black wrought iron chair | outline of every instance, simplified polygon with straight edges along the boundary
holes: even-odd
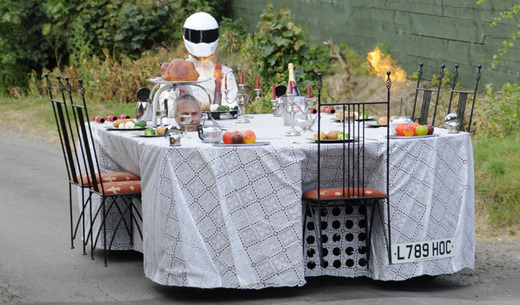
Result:
[[[323,209],[334,209],[338,207],[357,207],[364,210],[364,233],[366,260],[363,264],[369,265],[372,230],[376,213],[379,214],[380,223],[385,239],[389,262],[391,262],[390,249],[391,242],[390,225],[389,182],[389,128],[386,128],[386,135],[384,144],[379,148],[385,153],[376,157],[369,157],[366,148],[365,128],[368,130],[364,121],[357,118],[355,114],[365,114],[376,109],[382,111],[389,122],[390,104],[390,89],[391,85],[390,72],[387,72],[386,86],[387,90],[387,101],[369,102],[337,103],[331,104],[321,103],[321,73],[318,74],[318,109],[327,106],[336,108],[336,113],[343,113],[343,118],[340,130],[343,134],[335,144],[318,136],[317,142],[317,188],[307,191],[303,194],[304,216],[303,233],[314,231],[313,243],[315,239],[321,267],[325,268],[330,265],[324,259],[328,252],[323,245],[333,243],[339,240],[329,240],[322,232],[328,229],[322,222]],[[370,187],[369,173],[374,170],[376,166],[377,175],[381,177],[376,187]],[[371,169],[367,168],[369,158],[377,158],[376,165],[372,162]],[[318,135],[322,132],[321,116],[318,116]],[[338,261],[334,261],[333,266],[339,269]],[[386,209],[386,222],[383,215],[382,209]],[[307,222],[307,217],[311,217],[311,221]],[[345,230],[349,228],[347,223]],[[338,252],[344,252],[340,248]]]
[[[83,180],[84,176],[81,171],[81,168],[76,167],[76,164],[79,164],[78,151],[76,145],[76,137],[73,131],[70,119],[65,93],[65,89],[61,81],[61,77],[58,76],[59,91],[61,99],[53,97],[52,87],[47,74],[43,74],[47,82],[47,87],[50,97],[56,124],[66,167],[68,178],[69,203],[71,248],[74,249],[74,241],[77,235],[80,225],[82,226],[82,238],[83,254],[86,255],[85,232],[85,224],[84,211],[89,201],[85,198],[83,189],[87,189],[91,186]],[[81,198],[79,214],[75,220],[73,205],[73,198],[72,190],[73,186],[81,188]]]
[[[84,131],[90,130],[90,124],[86,107],[83,107],[81,111],[75,111],[80,106],[74,105],[71,86],[68,77],[65,78],[67,85],[63,85],[61,77],[57,75],[59,92],[61,95],[61,99],[53,98],[52,87],[47,74],[45,76],[48,90],[50,95],[68,176],[69,184],[69,201],[72,249],[74,246],[74,241],[81,225],[82,231],[82,238],[83,254],[86,254],[86,247],[90,240],[92,259],[93,257],[93,252],[96,241],[92,238],[93,226],[95,220],[101,209],[92,214],[92,199],[91,195],[92,189],[96,189],[99,184],[114,186],[120,183],[131,185],[138,185],[139,192],[135,194],[140,194],[140,181],[139,177],[130,173],[122,172],[104,172],[98,171],[94,173],[89,165],[87,156],[96,156],[89,151],[94,147],[85,145],[86,141],[84,135]],[[74,186],[81,188],[81,198],[79,214],[75,218],[73,211],[72,187]],[[69,108],[71,108],[74,119],[74,124],[71,123]],[[86,224],[86,212],[90,212],[87,227]],[[117,227],[119,227],[121,221],[126,222],[122,216]],[[88,190],[89,196],[85,197],[85,190]],[[126,223],[127,230],[131,235],[131,231]],[[81,94],[84,102],[84,90]],[[123,211],[118,207],[120,211],[121,215],[124,215]],[[105,249],[105,266],[107,252]],[[113,237],[110,243],[112,245]],[[85,134],[91,134],[91,132]]]
[[[133,243],[133,226],[135,225],[142,240],[142,233],[139,223],[142,222],[142,217],[134,204],[134,200],[140,200],[141,192],[141,180],[108,181],[103,178],[97,157],[96,147],[90,123],[85,97],[85,89],[81,78],[79,81],[79,90],[81,97],[81,103],[75,103],[71,96],[71,104],[78,135],[81,145],[82,158],[85,162],[85,171],[90,179],[91,185],[89,197],[91,201],[93,195],[99,196],[101,201],[99,208],[95,209],[92,208],[93,204],[89,205],[91,231],[86,240],[90,240],[92,258],[94,258],[93,254],[101,233],[103,234],[104,263],[106,267],[108,253],[111,249],[115,236],[122,222],[123,223],[130,238],[130,242]],[[119,213],[119,219],[114,227],[113,234],[109,243],[107,243],[107,225],[106,218],[114,207]],[[94,231],[95,220],[101,216],[101,226],[97,232]],[[128,222],[126,216],[129,216]]]
[[[450,98],[448,106],[447,114],[451,113],[451,107],[454,102],[454,97],[458,96],[456,113],[461,121],[461,131],[471,132],[472,119],[473,115],[475,102],[479,84],[481,76],[481,71],[482,65],[477,65],[477,71],[475,75],[475,85],[472,91],[457,90],[456,87],[459,74],[458,70],[459,66],[457,63],[455,66],[455,71],[453,75],[453,81],[450,94]],[[468,97],[471,97],[471,102],[469,118],[467,120],[465,116],[467,105]],[[465,124],[466,120],[468,123]]]
[[[422,125],[431,124],[429,125],[434,125],[437,112],[440,91],[444,74],[445,65],[443,63],[439,76],[439,85],[435,88],[425,88],[421,87],[421,83],[423,74],[423,63],[419,63],[419,69],[417,73],[417,81],[412,112],[412,120]],[[433,114],[430,123],[428,123],[431,108],[433,108]],[[422,100],[420,103],[420,109],[418,106],[418,100],[422,94]],[[432,99],[432,95],[435,95],[435,100],[433,106],[431,104]],[[416,111],[419,114],[416,117]]]

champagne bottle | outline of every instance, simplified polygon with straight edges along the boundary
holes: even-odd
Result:
[[[288,64],[289,75],[289,79],[288,83],[287,92],[289,94],[293,94],[296,96],[301,96],[301,93],[295,79],[294,70],[294,65],[291,63]]]

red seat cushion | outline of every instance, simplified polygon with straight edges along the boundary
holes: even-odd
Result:
[[[107,183],[123,181],[128,181],[139,180],[141,179],[137,176],[133,174],[125,172],[104,172],[100,174],[96,174],[96,179],[99,183],[101,176],[103,183]],[[81,185],[85,185],[87,186],[92,185],[92,181],[90,175],[85,174],[77,177],[78,181]]]
[[[141,193],[141,181],[139,180],[131,180],[129,181],[122,181],[103,183],[104,190],[104,194],[137,194]],[[101,186],[99,183],[98,187],[100,192],[103,190],[101,190]]]
[[[387,195],[383,192],[373,188],[364,188],[364,194],[362,194],[363,188],[322,188],[320,191],[320,199],[328,199],[351,198],[376,197],[383,197]],[[318,199],[318,189],[314,189],[308,191],[303,194],[303,199],[316,200]]]

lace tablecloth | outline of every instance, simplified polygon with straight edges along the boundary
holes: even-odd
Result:
[[[197,287],[257,288],[305,285],[305,277],[326,275],[352,277],[365,276],[380,280],[401,280],[421,275],[451,274],[465,268],[473,268],[475,252],[474,233],[474,180],[471,138],[468,133],[448,134],[444,129],[436,129],[437,137],[391,140],[390,205],[392,244],[399,244],[452,238],[457,249],[455,256],[439,259],[389,264],[382,224],[375,222],[369,268],[360,258],[367,257],[360,245],[364,237],[363,213],[357,210],[331,211],[323,220],[329,224],[329,243],[324,245],[329,251],[325,259],[331,264],[326,268],[315,267],[319,262],[307,235],[302,234],[302,211],[301,196],[304,191],[316,187],[316,145],[312,139],[312,132],[307,132],[298,137],[286,137],[282,118],[275,118],[271,115],[256,115],[249,124],[237,124],[232,120],[220,120],[220,124],[229,130],[255,130],[258,141],[270,142],[270,145],[249,147],[218,147],[201,142],[195,132],[182,139],[182,146],[170,147],[166,138],[141,138],[136,131],[109,131],[99,124],[93,124],[101,167],[107,170],[125,170],[141,176],[142,182],[143,243],[134,249],[144,252],[144,272],[147,277],[162,285]],[[372,173],[369,180],[372,187],[383,187],[381,163],[386,147],[383,143],[384,128],[368,129],[366,136]],[[332,161],[340,145],[330,145],[326,153]],[[339,129],[335,122],[327,117],[322,120],[328,124],[325,130]],[[117,238],[116,249],[129,248],[128,244]],[[322,179],[331,184],[336,174],[332,171]]]

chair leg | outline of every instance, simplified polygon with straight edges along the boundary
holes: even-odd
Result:
[[[69,184],[69,208],[70,220],[71,238],[71,249],[74,249],[74,240],[75,236],[74,229],[73,210],[72,190],[72,187],[70,181]]]
[[[81,193],[81,197],[82,203],[81,201],[82,211],[81,209],[80,214],[82,225],[82,243],[83,255],[87,255],[86,250],[85,231],[85,216],[84,212],[86,207],[85,204],[89,201],[85,202],[85,198],[84,189],[81,189],[82,195]]]
[[[90,224],[90,229],[88,235],[89,236],[90,236],[91,256],[91,260],[94,260],[94,251],[95,247],[94,238],[94,231],[93,233],[95,218],[97,218],[92,216],[94,216],[92,212],[92,193],[90,193],[89,196],[90,204],[89,204]]]
[[[386,205],[388,213],[387,218],[387,227],[385,231],[385,229],[383,213],[379,204],[377,204],[377,208],[380,219],[382,225],[384,238],[385,240],[386,247],[389,264],[392,264],[391,251],[391,233],[390,216],[389,203],[387,199],[386,201]]]
[[[102,223],[103,229],[104,255],[104,266],[107,267],[107,251],[106,232],[106,217],[105,202],[106,199],[105,196],[103,196],[102,203],[103,214],[101,215],[103,216]]]
[[[390,205],[388,197],[386,200],[387,220],[388,239],[387,242],[387,252],[388,256],[389,264],[392,264],[391,249],[391,235],[390,210]]]

